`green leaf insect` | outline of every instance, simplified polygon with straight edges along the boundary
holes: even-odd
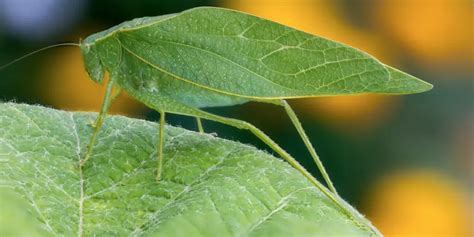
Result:
[[[209,7],[199,7],[175,14],[134,19],[88,37],[79,44],[86,69],[92,80],[101,84],[106,70],[110,75],[105,96],[87,151],[81,162],[81,168],[86,168],[108,109],[116,94],[112,93],[114,86],[120,91],[125,91],[134,98],[160,113],[160,125],[165,124],[165,115],[169,113],[195,117],[202,133],[201,119],[214,121],[252,132],[335,202],[342,205],[333,184],[293,110],[286,100],[300,98],[377,93],[398,95],[423,92],[431,89],[432,85],[380,62],[375,58],[357,49],[248,14],[228,9]],[[201,108],[242,104],[249,101],[263,102],[282,106],[290,118],[319,169],[329,189],[324,187],[289,154],[260,130],[248,122],[216,115],[201,110]],[[164,126],[158,126],[159,141],[156,145],[157,165],[156,179],[161,180],[163,159]]]

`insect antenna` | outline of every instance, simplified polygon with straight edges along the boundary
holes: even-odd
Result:
[[[74,43],[58,43],[60,44],[51,45],[34,51],[24,55],[4,65],[0,66],[0,71],[10,66],[15,63],[20,61],[28,57],[43,51],[53,48],[67,46],[80,46],[80,44]]]

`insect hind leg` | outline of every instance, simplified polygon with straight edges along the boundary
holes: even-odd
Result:
[[[314,185],[325,194],[332,199],[335,197],[320,183],[302,166],[288,153],[282,148],[274,141],[262,131],[253,125],[245,121],[231,118],[228,118],[212,114],[206,114],[205,119],[217,122],[224,124],[241,129],[244,129],[249,131],[262,141],[283,158],[287,162],[294,168],[297,170],[305,177]]]
[[[360,223],[365,223],[363,218],[361,222],[359,216],[352,211],[351,207],[340,198],[337,193],[331,191],[318,181],[288,153],[283,149],[262,131],[257,128],[253,125],[245,121],[240,120],[231,118],[228,118],[208,113],[201,113],[199,117],[224,124],[241,129],[247,130],[251,132],[266,144],[279,155],[294,168],[302,174],[306,178],[329,199],[353,220]],[[197,114],[192,115],[197,117]]]
[[[330,180],[329,176],[322,163],[313,146],[305,132],[300,122],[295,113],[288,103],[284,100],[280,100],[280,105],[284,107],[285,111],[288,115],[293,124],[308,150],[324,179],[329,188],[333,193],[337,194],[337,192],[331,180]]]

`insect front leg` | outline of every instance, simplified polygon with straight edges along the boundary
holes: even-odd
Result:
[[[115,90],[111,96],[110,101],[110,105],[121,95],[122,89],[120,87],[116,86],[114,88]],[[97,121],[97,120],[90,123],[92,127],[96,127],[97,125]]]
[[[80,166],[83,166],[90,158],[91,157],[93,148],[97,138],[97,136],[100,130],[106,115],[111,102],[112,97],[112,90],[115,83],[115,77],[112,76],[108,82],[106,88],[106,90],[103,102],[98,116],[93,126],[94,130],[85,155],[84,157],[85,158],[80,161]]]
[[[163,162],[163,152],[164,140],[165,120],[165,113],[164,111],[160,111],[160,121],[158,131],[157,151],[157,174],[156,179],[158,183],[161,179]]]
[[[112,97],[111,95],[110,104],[111,104],[121,95],[122,89],[121,87],[115,86],[115,92],[114,90]]]
[[[284,100],[280,100],[280,105],[283,106],[286,112],[290,118],[292,122],[304,143],[317,166],[325,181],[329,188],[333,193],[337,194],[337,192],[332,182],[329,177],[329,176],[322,163],[313,146],[305,132],[300,122],[295,113],[288,103]]]

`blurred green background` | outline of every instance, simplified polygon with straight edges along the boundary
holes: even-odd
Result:
[[[62,42],[76,42],[94,32],[100,31],[127,20],[144,16],[153,16],[177,12],[197,6],[208,5],[232,8],[270,19],[315,34],[339,41],[366,51],[388,64],[397,67],[435,85],[434,89],[427,93],[397,97],[391,96],[363,96],[305,99],[291,101],[341,195],[371,219],[386,236],[472,236],[474,150],[474,51],[473,46],[474,30],[474,4],[469,0],[261,0],[204,0],[168,1],[144,0],[140,1],[84,0],[0,0],[0,66],[19,56],[44,46]],[[97,111],[100,105],[104,88],[93,83],[86,75],[78,47],[65,47],[52,50],[24,60],[0,72],[0,100],[38,104],[69,110]],[[316,168],[286,115],[280,108],[264,104],[249,103],[241,106],[208,109],[216,113],[249,121],[261,128],[298,159],[306,168],[319,177]],[[156,121],[159,115],[124,95],[115,102],[111,112]],[[263,149],[268,149],[249,133],[206,121],[204,125],[207,132],[216,132],[219,136],[255,145]],[[170,115],[168,123],[196,130],[194,119]]]

